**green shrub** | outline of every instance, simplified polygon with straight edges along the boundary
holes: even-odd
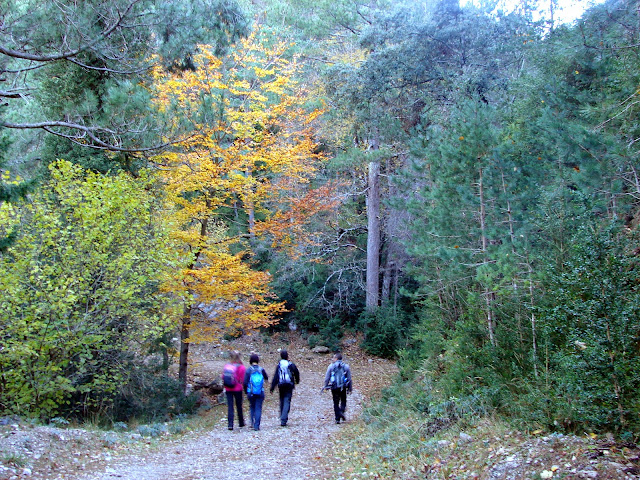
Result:
[[[638,240],[613,224],[603,229],[588,225],[580,229],[573,238],[572,248],[560,269],[550,266],[546,275],[549,301],[540,312],[540,324],[543,330],[550,371],[549,380],[551,387],[549,398],[554,412],[554,422],[571,427],[595,431],[640,432],[640,401],[637,394],[640,388],[640,353],[638,346],[640,327],[640,272],[637,254]]]
[[[359,324],[365,336],[362,346],[366,351],[374,355],[386,358],[396,358],[400,349],[406,345],[405,333],[408,322],[405,315],[392,307],[381,307],[374,313],[364,312],[360,317]]]
[[[113,421],[127,421],[133,418],[150,421],[172,417],[183,414],[193,414],[197,410],[199,398],[198,393],[193,393],[187,396],[183,394],[182,385],[175,379],[165,374],[157,374],[142,367],[136,374],[131,376],[130,381],[120,392],[114,403],[113,408],[109,413]]]

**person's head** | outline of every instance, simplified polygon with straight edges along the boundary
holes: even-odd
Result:
[[[259,358],[258,354],[254,353],[253,352],[250,356],[250,364],[256,364],[256,366],[259,362]]]
[[[288,352],[284,349],[280,351],[280,353],[281,359],[288,360]]]
[[[336,352],[334,355],[334,361],[341,361],[342,359],[342,354],[340,352]]]
[[[234,351],[230,353],[230,359],[232,363],[240,364],[242,363],[241,359],[240,354],[238,351]]]

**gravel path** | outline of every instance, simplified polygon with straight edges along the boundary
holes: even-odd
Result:
[[[156,451],[150,451],[115,457],[102,474],[96,473],[81,478],[85,480],[159,480],[170,479],[193,480],[259,479],[282,480],[312,478],[316,479],[326,477],[321,456],[324,448],[339,433],[341,426],[334,423],[330,392],[320,393],[324,372],[301,372],[302,381],[295,389],[288,426],[281,428],[278,416],[278,393],[268,394],[264,407],[261,430],[257,432],[245,427],[230,431],[226,429],[226,419],[223,415],[217,429],[162,446]],[[348,399],[348,416],[352,416],[360,410],[361,396],[356,389]],[[249,407],[245,401],[245,411]]]
[[[256,335],[220,345],[192,346],[189,380],[209,382],[219,377],[228,352],[233,349],[239,350],[246,365],[250,352],[259,352],[263,366],[272,377],[279,357],[278,347],[286,348],[301,372],[301,382],[294,391],[288,427],[281,427],[278,416],[278,393],[267,394],[263,409],[261,430],[257,432],[245,427],[228,430],[225,405],[215,406],[194,422],[195,431],[152,438],[137,434],[135,424],[128,431],[116,432],[89,429],[40,426],[6,417],[0,421],[0,480],[128,480],[226,480],[299,480],[303,479],[334,480],[331,458],[326,458],[327,452],[334,451],[342,430],[360,414],[363,401],[378,393],[383,386],[389,383],[397,368],[393,362],[367,355],[358,348],[356,338],[344,341],[343,355],[353,371],[354,393],[348,397],[347,424],[335,425],[330,391],[319,393],[331,355],[313,353],[299,336],[285,335],[278,338],[263,339]],[[244,404],[245,420],[249,416],[246,398]]]
[[[297,343],[284,346],[289,350],[290,358],[300,368],[301,380],[294,392],[288,426],[281,428],[278,416],[278,393],[266,394],[260,431],[237,427],[232,431],[227,430],[226,407],[216,407],[215,412],[218,417],[215,429],[162,442],[158,447],[115,455],[103,470],[80,476],[76,480],[175,480],[232,480],[257,479],[271,480],[332,479],[331,471],[325,466],[331,464],[330,460],[322,457],[328,446],[337,441],[344,424],[335,425],[331,395],[328,391],[320,392],[331,355],[314,354]],[[345,359],[352,367],[355,389],[348,399],[346,415],[349,423],[361,412],[363,399],[371,394],[373,383],[379,389],[382,383],[387,383],[396,367],[392,362],[366,356],[354,345],[345,352]],[[196,350],[194,357],[207,360],[194,362],[194,375],[209,379],[221,371],[224,360],[211,351]],[[272,378],[279,355],[276,348],[261,354],[261,363]],[[250,351],[258,350],[258,345],[249,343],[245,345],[236,345],[245,361]],[[244,405],[245,419],[249,419],[248,404],[245,397]],[[259,350],[267,349],[263,344]]]

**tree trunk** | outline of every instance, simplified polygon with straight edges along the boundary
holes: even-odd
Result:
[[[509,233],[511,244],[511,249],[512,253],[515,253],[515,240],[514,221],[512,213],[512,208],[510,202],[508,193],[504,174],[504,170],[501,169],[502,189],[504,195],[506,200],[507,207],[506,211],[507,215],[509,229]]]
[[[482,247],[482,252],[486,254],[488,247],[488,240],[486,230],[486,210],[484,194],[483,173],[483,169],[480,167],[479,174],[479,181],[478,186],[479,190],[480,212],[481,243]],[[496,347],[495,328],[495,321],[493,309],[492,307],[495,294],[489,290],[488,285],[484,292],[487,311],[486,312],[486,317],[489,340],[492,346]],[[489,261],[488,257],[485,257],[484,261],[488,262]]]
[[[255,240],[255,210],[253,206],[253,204],[249,205],[248,206],[248,211],[249,233],[251,241]]]
[[[375,312],[379,304],[380,242],[380,189],[379,185],[380,161],[369,162],[367,201],[367,214],[368,220],[367,243],[367,260],[366,283],[366,307],[368,312]]]
[[[192,317],[191,316],[192,308],[191,304],[185,304],[183,308],[181,332],[181,340],[179,362],[179,367],[178,378],[186,394],[188,361],[189,343],[190,329]],[[200,231],[201,238],[206,238],[208,231],[208,219],[204,219],[201,224]],[[188,267],[189,270],[196,268],[198,260],[202,252],[201,250],[198,250],[194,257],[194,261]],[[210,206],[209,202],[207,205]]]
[[[537,341],[537,333],[536,320],[534,306],[535,297],[534,294],[533,271],[531,264],[527,258],[528,271],[529,279],[529,291],[530,299],[531,315],[530,319],[531,323],[532,345],[532,360],[534,372],[534,376],[538,379],[538,368],[537,364],[538,360]]]
[[[381,292],[381,305],[388,305],[390,299],[391,293],[392,280],[394,279],[396,269],[395,265],[395,261],[390,259],[391,254],[390,253],[383,271],[382,287]]]
[[[182,386],[184,392],[186,393],[187,381],[188,357],[189,347],[189,338],[191,319],[191,306],[185,306],[183,313],[182,320],[180,353],[179,362],[179,376],[178,374],[179,381]]]

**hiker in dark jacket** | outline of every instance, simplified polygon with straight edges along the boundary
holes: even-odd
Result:
[[[299,383],[300,379],[299,371],[295,364],[288,360],[288,352],[282,349],[280,353],[281,359],[276,367],[270,389],[272,394],[277,385],[279,392],[279,396],[280,418],[281,426],[287,426],[292,396],[295,385]]]
[[[264,383],[268,382],[268,376],[264,368],[259,365],[259,356],[254,353],[250,355],[250,367],[246,369],[243,384],[244,389],[247,393],[250,406],[250,415],[251,425],[255,431],[260,430],[262,407],[265,398],[264,391]],[[252,373],[257,373],[257,378],[252,378]]]
[[[327,389],[331,389],[336,423],[339,424],[341,420],[346,421],[345,415],[347,399],[347,393],[352,393],[352,382],[350,366],[342,361],[342,356],[340,352],[336,352],[333,358],[333,362],[328,367],[325,377],[323,390]]]

